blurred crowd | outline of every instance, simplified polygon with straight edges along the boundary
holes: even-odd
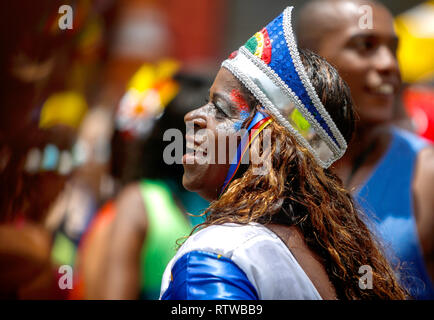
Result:
[[[204,219],[201,214],[209,203],[194,193],[185,190],[181,183],[183,170],[181,165],[167,165],[163,159],[163,151],[169,142],[162,141],[164,132],[173,127],[185,132],[184,115],[204,102],[221,57],[225,55],[223,41],[225,35],[219,27],[230,9],[225,1],[135,0],[48,0],[1,2],[0,100],[0,299],[158,299],[163,269],[175,252],[176,242]],[[417,26],[413,21],[419,13],[414,10],[398,17],[394,23],[403,44],[399,54],[404,83],[395,104],[393,123],[434,142],[434,30],[430,37],[417,37]],[[425,64],[421,64],[419,73],[412,64],[416,56],[408,49],[418,45],[426,53]],[[58,12],[61,5],[72,7],[72,28],[60,29],[59,18],[67,19],[68,11]],[[432,30],[433,10],[428,19]],[[70,266],[70,270],[59,267]]]
[[[1,5],[2,24],[1,40],[4,45],[1,54],[1,155],[0,296],[6,298],[102,298],[114,291],[121,297],[158,298],[162,270],[154,278],[136,282],[126,296],[116,290],[104,290],[97,281],[108,272],[123,273],[115,278],[131,277],[131,270],[106,270],[105,266],[114,243],[140,241],[132,264],[138,260],[135,278],[140,279],[143,268],[152,268],[160,259],[164,269],[169,256],[161,258],[158,252],[174,252],[175,241],[204,219],[186,213],[199,215],[208,203],[193,193],[185,191],[181,186],[182,167],[165,165],[162,157],[164,146],[162,139],[165,129],[174,128],[185,131],[183,118],[185,113],[202,103],[210,84],[213,65],[206,64],[217,41],[211,44],[204,38],[214,26],[191,33],[179,24],[179,19],[169,19],[174,10],[186,10],[179,1],[20,1]],[[128,239],[113,239],[113,221],[116,216],[119,195],[124,195],[123,207],[139,208],[135,216],[116,217],[126,224],[142,220],[142,229],[127,230]],[[162,234],[157,233],[158,227],[146,220],[167,207],[167,224],[174,223]],[[65,3],[71,9],[72,29],[60,29],[59,19],[68,19],[68,11],[58,11]],[[69,285],[58,268],[63,265],[72,266],[73,286]],[[215,10],[215,6],[195,2],[193,9],[205,11]],[[206,45],[188,45],[186,36],[193,36]],[[59,281],[64,281],[68,287],[66,291],[59,288]]]

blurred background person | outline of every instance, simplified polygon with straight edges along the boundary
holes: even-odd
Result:
[[[220,35],[217,31],[218,18],[222,13],[219,1],[204,2],[195,0],[183,5],[179,0],[161,1],[133,0],[111,2],[111,13],[105,40],[106,54],[99,75],[101,81],[97,83],[92,106],[81,125],[74,149],[79,166],[76,171],[73,178],[69,180],[66,188],[51,209],[45,224],[55,233],[53,256],[56,261],[75,267],[79,265],[78,248],[84,234],[94,234],[89,229],[99,224],[100,208],[109,208],[111,202],[125,185],[141,178],[148,163],[143,157],[142,147],[145,139],[126,134],[127,130],[118,126],[117,108],[122,101],[131,100],[131,92],[125,95],[125,87],[133,82],[142,88],[147,85],[141,76],[144,72],[143,62],[156,63],[161,59],[168,56],[176,56],[186,68],[196,70],[200,74],[205,75],[214,67],[210,63],[218,53]],[[193,12],[202,13],[213,12],[214,21],[199,19],[186,24],[181,23],[186,15]],[[152,130],[153,121],[147,121],[140,115],[135,120],[135,125],[145,127],[147,136]],[[204,202],[184,192],[183,196],[200,204]],[[92,283],[93,276],[87,276],[87,288],[93,288]],[[77,268],[74,273],[76,283],[82,282]],[[83,297],[81,288],[78,293],[73,291],[71,297]],[[116,150],[110,150],[113,145]],[[91,264],[92,259],[86,259]]]
[[[163,136],[168,129],[178,129],[180,133],[185,131],[184,114],[202,101],[210,81],[200,76],[179,71],[178,63],[172,60],[166,60],[154,65],[144,64],[133,77],[115,115],[115,130],[112,142],[111,173],[116,182],[117,190],[115,198],[106,203],[93,220],[80,245],[78,271],[80,275],[79,285],[73,296],[75,298],[98,299],[158,299],[161,279],[165,266],[175,253],[176,240],[189,234],[193,226],[203,221],[203,217],[198,217],[209,203],[196,195],[185,190],[181,185],[182,173],[180,154],[175,164],[169,164],[163,159],[164,149],[168,143],[163,141]]]
[[[359,114],[354,137],[344,157],[336,164],[335,169],[344,183],[355,195],[363,209],[371,215],[377,231],[390,249],[389,258],[395,253],[399,261],[393,259],[393,263],[401,268],[401,280],[415,298],[432,299],[434,295],[432,280],[434,273],[433,265],[434,239],[432,232],[434,228],[434,150],[428,142],[407,131],[391,126],[394,116],[395,100],[400,88],[400,73],[396,53],[398,42],[393,25],[393,17],[384,6],[377,2],[352,0],[311,1],[302,9],[297,28],[300,46],[317,52],[335,66],[349,85]],[[361,16],[372,9],[372,25],[366,29],[361,24]]]
[[[105,9],[88,1],[21,1],[1,4],[1,66],[0,155],[1,161],[0,222],[0,296],[8,298],[64,298],[66,291],[60,290],[58,283],[58,265],[51,259],[52,245],[52,233],[43,225],[49,208],[73,172],[75,165],[72,150],[80,123],[87,112],[91,91],[87,84],[96,83],[98,66],[95,62],[101,57],[101,43],[89,41],[87,30],[94,16],[103,13]],[[59,28],[59,9],[60,5],[70,5],[75,11],[74,29],[63,30]],[[93,67],[87,68],[88,63]]]

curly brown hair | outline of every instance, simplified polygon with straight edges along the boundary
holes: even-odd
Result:
[[[192,233],[198,229],[211,225],[229,223],[246,224],[252,222],[258,222],[264,224],[272,223],[299,227],[309,248],[322,258],[322,262],[335,289],[339,299],[405,299],[407,295],[397,282],[394,272],[384,257],[380,246],[366,225],[363,213],[358,210],[349,191],[344,188],[340,179],[329,169],[324,169],[319,166],[311,154],[292,137],[283,126],[273,121],[268,128],[271,129],[271,148],[265,154],[266,160],[270,160],[271,166],[265,175],[254,174],[255,165],[251,162],[247,166],[229,186],[226,191],[205,210],[207,221],[193,229]],[[308,74],[321,100],[347,141],[350,141],[353,132],[355,119],[350,92],[346,84],[339,76],[336,70],[323,59],[310,51],[301,50],[300,54]],[[372,267],[374,287],[370,290],[362,290],[359,286],[359,268],[364,265]],[[264,137],[262,133],[258,136],[258,144],[262,146]],[[246,122],[251,121],[252,115]]]

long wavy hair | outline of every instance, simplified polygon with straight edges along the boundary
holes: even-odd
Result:
[[[271,129],[271,148],[265,155],[272,165],[265,175],[254,174],[254,164],[250,162],[221,196],[210,204],[203,214],[207,215],[207,221],[193,229],[192,233],[207,226],[232,222],[242,224],[257,222],[264,224],[273,223],[291,226],[296,226],[300,229],[309,248],[319,256],[336,291],[338,299],[404,299],[408,296],[398,283],[392,269],[383,255],[378,243],[365,224],[363,214],[356,207],[350,193],[344,188],[340,179],[329,169],[323,169],[316,162],[312,155],[291,136],[284,127],[273,121],[268,128]],[[322,58],[308,50],[301,50],[300,54],[307,73],[326,108],[347,141],[351,139],[354,128],[355,117],[350,91],[335,69]],[[359,286],[359,268],[365,264],[372,268],[373,289],[362,290]],[[261,133],[258,137],[260,147],[264,138]],[[253,111],[246,124],[252,119]]]

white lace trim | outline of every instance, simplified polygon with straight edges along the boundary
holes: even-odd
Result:
[[[245,47],[240,47],[239,53],[243,54],[247,57],[259,68],[267,75],[269,79],[273,81],[277,86],[281,88],[282,92],[287,95],[290,99],[294,100],[298,110],[302,113],[303,117],[315,128],[315,130],[326,144],[328,145],[336,156],[339,155],[340,151],[339,146],[332,140],[324,129],[315,118],[308,110],[303,103],[299,98],[292,90],[280,77],[272,68],[267,65],[260,59],[258,59],[249,52]]]
[[[291,16],[293,7],[287,7],[283,13],[283,29],[286,42],[297,73],[313,104],[316,109],[327,124],[338,144],[333,139],[309,111],[297,95],[293,91],[280,77],[275,71],[261,60],[252,54],[244,47],[240,48],[238,54],[242,55],[255,65],[290,101],[294,102],[296,107],[307,121],[311,124],[315,131],[324,143],[329,147],[332,154],[327,160],[322,160],[319,155],[318,151],[299,133],[281,113],[278,108],[257,85],[249,75],[248,70],[244,70],[238,66],[236,61],[229,59],[223,62],[222,67],[226,68],[231,72],[243,83],[271,114],[275,119],[279,123],[283,126],[296,138],[297,142],[306,148],[313,155],[315,159],[323,168],[327,168],[344,154],[347,147],[347,143],[329,114],[321,102],[306,73],[300,58],[293,32],[291,22]]]
[[[277,108],[273,104],[268,98],[262,90],[258,88],[256,84],[245,74],[240,70],[229,60],[225,60],[221,66],[227,69],[252,92],[256,99],[262,103],[263,107],[267,109],[278,123],[285,127],[295,138],[297,142],[307,149],[313,156],[320,166],[324,168],[328,168],[334,161],[335,157],[331,158],[327,161],[322,161],[318,154],[304,137],[285,119]]]
[[[335,160],[339,159],[344,153],[347,147],[347,143],[338,129],[327,111],[324,107],[305,72],[304,67],[301,61],[294,36],[292,26],[291,17],[293,6],[286,8],[283,14],[283,23],[284,35],[296,70],[314,105],[322,117],[324,118],[328,125],[335,138],[339,144],[339,152],[338,156]]]

